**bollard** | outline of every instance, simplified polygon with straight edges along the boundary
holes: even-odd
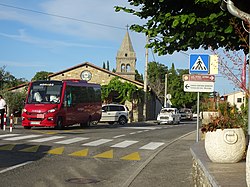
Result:
[[[6,113],[4,113],[4,123],[3,126],[4,124],[3,129],[5,132],[6,126]]]
[[[13,124],[13,114],[11,114],[10,117],[10,132],[12,132]]]

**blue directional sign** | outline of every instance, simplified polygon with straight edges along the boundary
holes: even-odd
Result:
[[[207,54],[192,54],[190,55],[189,72],[191,74],[208,74],[209,72],[209,55]]]

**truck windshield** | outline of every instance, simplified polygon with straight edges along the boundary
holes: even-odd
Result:
[[[60,82],[33,82],[31,86],[29,95],[28,96],[28,101],[26,101],[30,104],[35,103],[60,103],[61,93],[62,87],[62,83]]]

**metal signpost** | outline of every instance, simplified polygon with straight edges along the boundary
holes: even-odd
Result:
[[[189,68],[189,73],[191,74],[186,74],[182,76],[184,83],[184,91],[187,92],[197,92],[197,127],[196,142],[200,141],[199,140],[199,119],[200,121],[199,112],[200,114],[199,107],[199,93],[202,92],[214,92],[214,88],[215,76],[213,75],[209,75],[210,71],[209,66],[210,68],[210,56],[207,54],[192,54],[190,55]],[[217,72],[216,71],[216,63],[213,57],[213,67],[215,67],[213,71]]]

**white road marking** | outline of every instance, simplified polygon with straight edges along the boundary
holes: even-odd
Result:
[[[142,133],[144,131],[138,131],[135,133]]]
[[[53,140],[63,138],[66,136],[50,136],[52,137],[47,137],[33,140],[28,141],[31,142],[40,142],[38,143],[43,142],[44,142]]]
[[[3,134],[5,135],[0,135],[0,138],[10,137],[15,136],[22,135],[20,134]]]
[[[34,161],[27,161],[27,162],[16,165],[10,167],[0,171],[0,173],[4,173],[8,171],[12,170],[25,165],[32,163]]]
[[[143,129],[148,130],[152,130],[159,129],[159,127],[120,127],[123,128],[132,129],[136,129],[145,130]]]
[[[161,142],[151,142],[147,144],[139,148],[139,149],[150,150],[154,150],[163,145],[165,144]]]
[[[107,142],[114,141],[111,139],[100,139],[98,140],[87,143],[81,145],[85,146],[96,146],[107,143]]]
[[[136,132],[130,132],[132,133],[128,133],[132,135],[138,133]]]
[[[120,135],[118,135],[113,137],[113,138],[117,138],[127,136],[124,134]]]
[[[43,135],[24,135],[26,136],[21,136],[9,138],[3,139],[4,140],[13,141],[17,140],[21,140],[26,139],[38,137]]]
[[[109,147],[123,148],[127,147],[138,142],[139,141],[132,141],[126,140],[124,141],[111,146]]]
[[[54,143],[61,144],[69,144],[74,143],[85,140],[89,139],[90,138],[79,137],[75,137],[77,138],[67,139],[69,140],[64,140],[56,142]]]

